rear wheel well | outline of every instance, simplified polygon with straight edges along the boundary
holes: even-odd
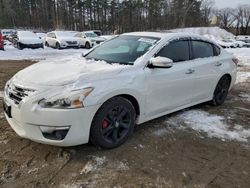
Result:
[[[221,77],[225,77],[224,76],[228,78],[230,82],[230,86],[231,84],[232,78],[230,74],[226,74]]]
[[[140,109],[139,104],[136,98],[130,95],[126,94],[121,94],[123,95],[114,96],[117,97],[122,97],[130,101],[134,107],[136,112],[136,116],[139,116],[140,114]]]

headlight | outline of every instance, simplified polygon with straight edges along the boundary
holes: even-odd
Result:
[[[91,42],[96,42],[96,41],[92,39]]]
[[[83,101],[93,90],[93,88],[91,87],[83,89],[71,91],[66,94],[59,95],[52,97],[48,99],[41,99],[43,100],[39,101],[39,105],[43,108],[62,108],[60,109],[67,108],[69,109],[74,108],[79,108],[84,107]]]

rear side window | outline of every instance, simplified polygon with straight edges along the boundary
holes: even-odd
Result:
[[[200,41],[192,41],[193,51],[193,57],[194,59],[201,58],[211,57],[214,56],[214,50],[212,44],[206,42]]]
[[[188,41],[175,41],[166,46],[162,49],[161,50],[156,56],[166,57],[173,60],[173,62],[177,62],[186,61],[190,59],[189,49],[189,45]]]

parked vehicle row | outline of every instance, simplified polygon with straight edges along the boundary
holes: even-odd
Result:
[[[85,48],[89,49],[105,41],[114,37],[116,37],[112,35],[103,37],[99,35],[101,35],[101,31],[97,30],[81,32],[71,31],[54,31],[46,33],[35,33],[31,31],[14,31],[5,30],[3,35],[4,39],[5,39],[9,41],[13,44],[13,46],[19,49],[30,48],[34,49],[37,48],[43,48],[45,44],[45,46],[54,48],[58,49],[71,48]]]
[[[224,39],[216,41],[218,45],[219,45],[224,48],[244,48],[242,47],[249,48],[250,46],[250,39],[249,41],[245,40],[228,39],[227,39]]]

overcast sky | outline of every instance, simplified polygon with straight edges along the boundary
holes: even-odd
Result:
[[[215,0],[216,4],[215,4],[217,8],[221,8],[230,7],[234,8],[238,6],[240,4],[250,4],[250,0]]]

